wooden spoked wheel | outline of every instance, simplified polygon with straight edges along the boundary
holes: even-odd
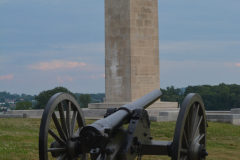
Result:
[[[204,160],[205,158],[208,154],[206,151],[206,121],[205,108],[203,102],[201,98],[198,94],[195,94],[191,93],[185,98],[180,110],[176,124],[173,142],[172,145],[172,160]]]
[[[64,160],[79,159],[84,160],[88,158],[86,154],[81,154],[78,149],[79,149],[78,141],[74,142],[69,139],[73,136],[79,136],[80,131],[82,127],[86,126],[84,116],[82,111],[78,103],[74,97],[67,93],[58,93],[51,97],[51,98],[48,102],[43,113],[40,127],[39,138],[39,156],[40,160],[46,160],[51,159]]]

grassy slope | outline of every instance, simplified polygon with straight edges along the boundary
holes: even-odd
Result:
[[[18,160],[20,159],[25,160],[38,160],[38,135],[39,131],[40,119],[0,119],[0,160]],[[240,154],[240,126],[230,125],[232,124],[214,123],[209,123],[207,142],[207,148],[209,155],[207,159],[216,160],[223,160],[228,159],[235,160],[239,160]],[[156,140],[164,140],[169,141],[173,139],[174,130],[175,126],[175,122],[152,122],[151,127],[152,132],[152,136]],[[165,156],[145,156],[141,159],[150,159],[154,160],[159,159],[159,160],[166,159],[171,159]],[[93,121],[87,119],[87,123],[92,123]]]

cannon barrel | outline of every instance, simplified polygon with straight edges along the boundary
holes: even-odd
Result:
[[[108,116],[104,119],[99,120],[93,123],[82,128],[80,135],[81,143],[86,146],[90,148],[96,148],[100,147],[110,140],[112,136],[116,133],[117,129],[123,125],[124,123],[129,122],[132,116],[132,113],[134,109],[145,109],[157,100],[161,98],[162,94],[163,93],[159,90],[157,89],[153,91],[144,96],[137,100],[129,104],[124,105],[121,107],[117,109],[115,109],[115,112]]]

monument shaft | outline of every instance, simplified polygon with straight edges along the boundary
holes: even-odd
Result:
[[[159,56],[159,45],[158,22],[158,0],[105,0],[105,84],[106,102],[132,102],[155,89],[160,89]]]

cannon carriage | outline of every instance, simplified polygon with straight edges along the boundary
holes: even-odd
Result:
[[[189,94],[184,100],[180,110],[176,124],[173,141],[155,141],[151,136],[149,115],[145,109],[160,98],[162,95],[161,91],[157,89],[137,100],[131,103],[118,108],[108,108],[104,118],[97,121],[87,126],[86,124],[83,113],[75,98],[67,93],[57,93],[49,100],[43,113],[41,123],[39,135],[39,158],[42,160],[54,159],[61,160],[71,160],[79,159],[84,160],[88,159],[95,160],[131,160],[136,158],[141,159],[142,156],[147,155],[165,155],[171,157],[172,160],[203,160],[208,154],[206,151],[206,118],[204,105],[201,97],[197,94]],[[60,117],[59,121],[55,112],[58,112]],[[122,127],[124,124],[128,124],[127,128]]]

